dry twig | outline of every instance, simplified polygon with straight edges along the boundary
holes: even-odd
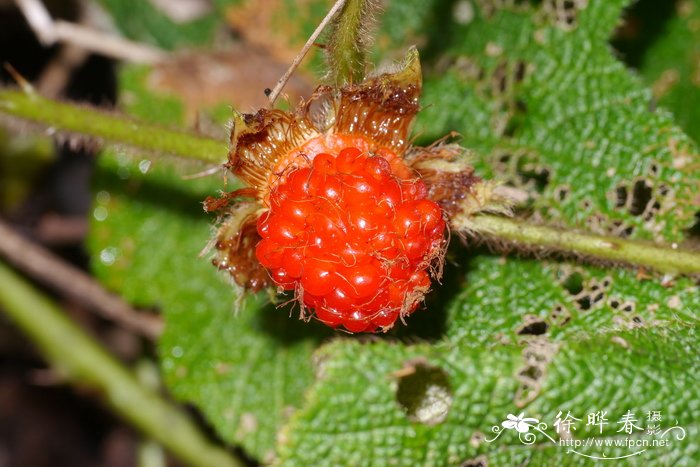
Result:
[[[309,38],[286,72],[280,79],[268,96],[269,97],[270,105],[273,106],[276,100],[289,79],[306,55],[324,29],[332,20],[337,13],[344,5],[347,0],[337,0],[324,18]]]
[[[162,321],[155,315],[135,310],[117,296],[110,293],[87,274],[60,259],[39,245],[25,239],[16,233],[5,223],[0,220],[0,254],[10,263],[32,277],[63,294],[89,306],[106,318],[112,320],[141,335],[154,339],[159,335],[162,329]]]
[[[61,20],[54,20],[44,5],[40,0],[15,0],[17,6],[25,17],[29,25],[41,43],[46,46],[51,46],[58,42],[77,46],[89,51],[117,59],[140,63],[153,63],[161,61],[165,58],[166,52],[147,45],[134,42],[99,31],[93,28]]]

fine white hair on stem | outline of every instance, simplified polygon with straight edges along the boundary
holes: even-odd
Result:
[[[327,61],[329,66],[327,79],[338,85],[347,84],[348,81],[357,83],[366,77],[368,65],[367,60],[368,53],[374,42],[374,31],[377,21],[377,15],[381,7],[377,0],[348,0],[341,16],[336,17],[332,26],[332,32],[329,36],[326,48]]]

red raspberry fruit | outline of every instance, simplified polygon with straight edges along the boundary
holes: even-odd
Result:
[[[445,224],[441,208],[427,197],[426,187],[419,177],[410,178],[411,172],[402,160],[391,154],[373,155],[354,147],[341,149],[338,154],[319,153],[305,166],[289,168],[272,186],[266,203],[269,208],[258,218],[257,229],[262,239],[256,246],[256,255],[261,264],[268,269],[275,284],[286,290],[294,290],[303,308],[310,308],[319,320],[332,327],[344,326],[350,332],[369,332],[389,329],[399,317],[406,316],[415,310],[430,286],[429,269],[443,253]]]

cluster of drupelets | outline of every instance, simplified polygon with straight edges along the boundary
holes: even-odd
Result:
[[[445,225],[441,208],[428,198],[425,184],[417,177],[408,178],[399,174],[406,173],[406,166],[399,158],[389,161],[384,157],[363,152],[356,148],[347,148],[334,155],[324,153],[316,155],[308,166],[291,169],[273,187],[269,195],[268,210],[258,218],[257,228],[262,239],[256,247],[256,255],[261,264],[268,269],[274,282],[286,290],[293,290],[303,309],[311,309],[319,320],[333,327],[342,326],[353,333],[389,329],[397,319],[414,311],[431,285],[430,268],[443,253]]]

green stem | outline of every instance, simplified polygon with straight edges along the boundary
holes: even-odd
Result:
[[[221,163],[226,150],[225,145],[218,140],[162,128],[78,106],[61,103],[16,91],[0,90],[0,112],[35,121],[60,129],[100,137],[116,143],[125,144],[157,152],[171,153],[186,158]],[[591,258],[625,263],[665,272],[700,273],[700,253],[688,251],[646,242],[638,242],[612,237],[604,237],[532,224],[523,221],[500,217],[480,215],[472,218],[457,217],[452,223],[457,230],[473,231],[480,235],[517,244],[522,249],[553,251],[582,255]]]
[[[548,252],[555,251],[588,257],[611,262],[620,262],[635,266],[639,266],[662,272],[692,274],[700,274],[700,252],[681,250],[673,245],[665,246],[647,242],[626,240],[615,237],[599,236],[567,230],[561,230],[551,227],[531,224],[515,219],[490,215],[478,215],[470,218],[458,217],[453,221],[453,226],[458,230],[473,232],[480,237],[489,237],[494,240],[515,243],[519,249]]]
[[[141,386],[134,376],[96,342],[76,326],[54,305],[4,264],[0,262],[0,306],[40,349],[53,367],[75,384],[97,390],[107,404],[119,414],[149,437],[159,442],[182,460],[194,466],[238,466],[242,464],[221,448],[211,444],[185,414],[164,400],[154,391]]]
[[[168,129],[122,116],[96,110],[92,108],[63,103],[44,98],[36,94],[13,90],[0,89],[0,112],[43,124],[61,131],[72,132],[99,138],[109,142],[123,144],[154,152],[167,153],[204,162],[221,164],[226,161],[228,148],[224,143],[213,139],[179,130]]]
[[[363,80],[367,64],[367,45],[370,36],[367,32],[368,24],[372,17],[372,12],[368,11],[373,4],[373,0],[346,0],[343,8],[334,23],[330,34],[327,48],[329,64],[330,79],[333,84],[340,86],[350,83],[358,83]]]

